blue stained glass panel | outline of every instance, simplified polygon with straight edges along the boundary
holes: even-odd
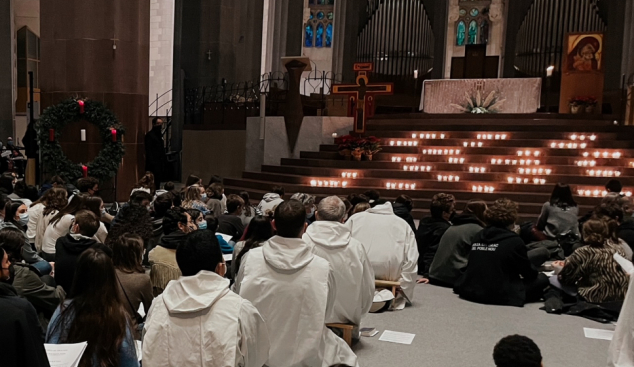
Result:
[[[332,37],[333,27],[332,23],[329,23],[326,28],[326,47],[331,47],[332,45]]]
[[[309,18],[309,20],[313,20],[314,19],[314,15],[311,11]]]
[[[324,27],[323,23],[320,23],[317,25],[316,32],[315,47],[323,47],[323,41]]]
[[[308,47],[313,47],[313,29],[311,25],[306,25],[305,30],[305,47],[310,48]]]
[[[466,26],[464,22],[460,21],[458,24],[457,28],[456,39],[456,45],[459,46],[464,46],[465,42],[466,32]]]
[[[324,19],[324,15],[325,16],[323,12],[321,11],[319,12],[318,12],[316,16],[318,17],[316,18],[320,20]]]
[[[477,24],[475,20],[474,20],[470,22],[468,32],[468,44],[477,44],[478,32],[478,28]]]

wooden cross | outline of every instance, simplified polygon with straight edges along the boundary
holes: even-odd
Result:
[[[373,63],[355,63],[354,69],[357,73],[356,84],[343,84],[333,85],[332,94],[344,94],[348,95],[348,116],[354,117],[354,133],[365,133],[366,119],[373,116],[375,107],[374,100],[374,95],[392,95],[394,90],[393,83],[382,83],[370,84],[368,80],[367,73],[373,71]]]

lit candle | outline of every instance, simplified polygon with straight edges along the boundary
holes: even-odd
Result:
[[[337,138],[338,134],[336,132],[332,134],[333,139],[334,138]]]
[[[553,73],[554,69],[554,66],[549,66],[546,71],[547,71],[547,77],[551,77]]]
[[[112,137],[112,141],[115,142],[117,141],[117,131],[116,129],[112,129],[111,132]]]
[[[80,131],[80,135],[81,141],[86,141],[86,131],[85,129],[81,129]]]
[[[414,70],[414,79],[418,79],[418,70]]]
[[[77,101],[77,102],[79,106],[80,112],[79,110],[80,114],[84,114],[85,112],[85,108],[84,110],[85,104],[86,103],[82,100],[81,100]]]
[[[86,165],[82,165],[82,173],[84,178],[88,177],[88,167]]]

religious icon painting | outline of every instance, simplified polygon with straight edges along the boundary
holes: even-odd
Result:
[[[603,33],[591,32],[593,33],[570,33],[566,35],[566,56],[563,63],[563,72],[569,73],[602,72],[603,37]]]

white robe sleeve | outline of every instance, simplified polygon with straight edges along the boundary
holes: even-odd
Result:
[[[235,366],[254,367],[261,367],[268,361],[270,345],[268,330],[262,317],[254,306],[248,300],[244,300],[240,309],[236,358]]]
[[[608,367],[629,367],[634,366],[634,288],[634,275],[630,275],[630,285],[619,317],[614,335],[609,348],[608,363]]]
[[[328,292],[325,317],[327,318],[330,315],[332,315],[336,299],[336,282],[333,270],[331,266],[329,265],[330,270],[329,271],[328,280],[327,285],[328,283]]]
[[[235,279],[233,284],[232,289],[235,293],[239,295],[240,293],[240,288],[242,280],[244,277],[244,270],[246,266],[246,261],[248,257],[248,253],[242,256],[240,268],[238,272],[238,274],[234,275]]]
[[[408,226],[404,247],[404,261],[402,265],[401,278],[400,277],[401,288],[408,299],[411,302],[413,298],[418,269],[418,262],[419,254],[414,233]]]
[[[375,291],[375,277],[373,269],[367,256],[367,253],[364,251],[362,246],[360,246],[361,252],[360,256],[363,268],[363,273],[361,283],[362,294],[361,295],[361,309],[362,315],[366,315],[369,311],[372,305]]]
[[[167,319],[167,313],[162,310],[165,309],[161,294],[153,302],[147,315],[142,334],[142,345],[143,365],[155,367],[170,367],[169,351],[171,346],[168,343],[169,338],[161,337],[166,331],[165,324],[160,320]]]

